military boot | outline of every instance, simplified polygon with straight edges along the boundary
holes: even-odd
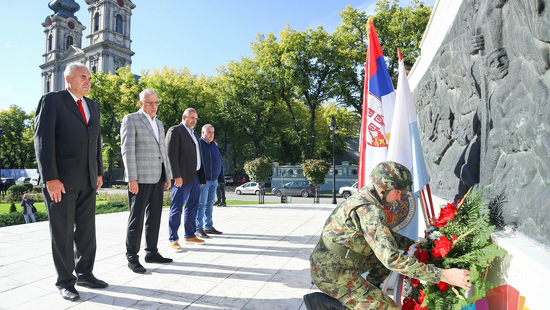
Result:
[[[318,292],[314,292],[303,296],[304,302],[308,310],[343,310],[347,309],[337,300],[323,293]]]

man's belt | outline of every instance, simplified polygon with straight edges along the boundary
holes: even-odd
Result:
[[[323,235],[321,235],[320,242],[324,247],[330,251],[343,257],[343,258],[351,260],[358,263],[362,263],[365,259],[365,255],[361,254],[362,253],[355,252],[348,248],[342,245],[333,242],[329,239]]]

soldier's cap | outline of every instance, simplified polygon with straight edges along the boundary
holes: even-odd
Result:
[[[370,179],[379,186],[382,190],[386,191],[390,191],[393,189],[407,191],[412,191],[412,176],[410,172],[406,167],[401,164],[391,161],[384,161],[375,166],[370,175]]]

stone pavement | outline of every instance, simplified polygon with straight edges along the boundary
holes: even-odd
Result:
[[[317,289],[310,281],[308,257],[318,240],[323,225],[335,205],[268,204],[264,205],[214,207],[214,226],[225,233],[206,239],[206,245],[193,245],[181,244],[186,252],[176,253],[170,249],[168,238],[168,208],[163,211],[159,243],[159,251],[163,256],[175,259],[172,264],[145,264],[143,250],[139,253],[141,262],[148,271],[142,275],[134,273],[128,269],[125,254],[125,234],[128,212],[100,215],[96,217],[98,246],[94,275],[110,284],[107,289],[93,289],[76,286],[81,296],[81,301],[71,302],[62,299],[55,285],[56,274],[52,262],[48,222],[43,222],[0,228],[0,310],[33,309],[231,309],[279,309],[306,310],[302,296]]]

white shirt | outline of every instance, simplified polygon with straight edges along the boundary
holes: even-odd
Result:
[[[139,112],[143,113],[146,117],[150,124],[155,134],[155,135],[157,142],[160,142],[160,137],[159,130],[158,126],[156,122],[156,115],[152,118],[142,109],[140,109]]]
[[[86,118],[86,122],[88,123],[90,118],[90,113],[87,104],[86,99],[85,101],[84,97],[80,98],[77,98],[71,91],[67,89],[69,93],[70,93],[74,100],[78,107],[78,105],[77,101],[82,99],[82,103],[83,109],[85,113]]]
[[[196,170],[198,171],[200,168],[202,163],[201,162],[200,146],[198,140],[197,140],[193,130],[189,128],[184,124],[184,126],[187,130],[191,136],[194,142],[196,147],[197,165]]]

